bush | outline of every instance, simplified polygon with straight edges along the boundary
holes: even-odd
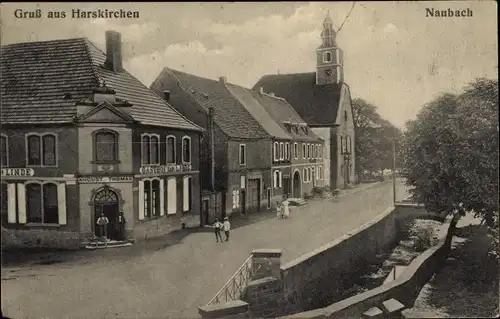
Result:
[[[433,233],[431,229],[425,228],[423,228],[414,234],[414,249],[419,252],[424,251],[431,247],[433,245],[432,236],[433,238]]]

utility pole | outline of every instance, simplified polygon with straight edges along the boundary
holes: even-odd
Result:
[[[392,142],[392,150],[393,154],[392,169],[393,190],[393,202],[395,205],[396,201],[396,147],[395,138],[393,135]]]

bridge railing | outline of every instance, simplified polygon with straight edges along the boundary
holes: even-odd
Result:
[[[231,301],[240,299],[244,291],[248,284],[252,279],[252,275],[255,271],[252,266],[252,254],[240,267],[217,293],[208,303],[207,305],[212,305]]]

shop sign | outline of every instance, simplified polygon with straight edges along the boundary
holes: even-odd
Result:
[[[130,176],[86,176],[84,177],[78,177],[78,183],[111,183],[128,182],[132,182],[134,177]]]
[[[191,164],[178,165],[172,164],[171,165],[149,166],[144,166],[140,168],[140,174],[149,175],[159,175],[171,173],[186,172],[188,172],[192,170],[192,168]]]
[[[33,169],[29,168],[2,168],[1,171],[1,176],[4,177],[9,177],[13,176],[18,177],[25,177],[34,176],[35,173]]]

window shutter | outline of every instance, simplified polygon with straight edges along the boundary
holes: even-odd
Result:
[[[138,202],[139,200],[138,219],[140,220],[144,220],[144,181],[139,181],[138,190]]]
[[[164,184],[164,179],[160,179],[159,183],[160,201],[160,216],[164,216],[165,212],[165,205],[164,201],[165,197]]]
[[[18,220],[20,224],[25,224],[27,220],[26,211],[26,194],[25,185],[21,183],[17,184],[17,192],[18,212],[18,216],[19,220]]]
[[[66,225],[67,223],[67,217],[66,196],[66,183],[62,182],[64,183],[60,183],[57,185],[58,197],[58,221],[59,225]]]
[[[167,188],[168,200],[167,207],[168,205],[167,214],[175,214],[176,212],[176,193],[177,195],[176,187],[177,183],[175,178],[169,178],[167,181]]]
[[[186,212],[189,210],[189,186],[190,178],[188,177],[184,177],[183,182],[183,211]]]
[[[8,184],[7,185],[7,190],[8,210],[8,223],[16,223],[17,219],[16,204],[16,184],[12,183]]]

